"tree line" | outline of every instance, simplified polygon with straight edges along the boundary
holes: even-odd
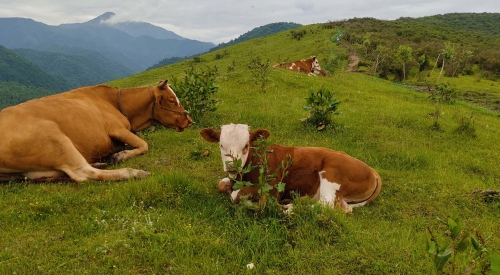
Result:
[[[380,20],[372,18],[358,18],[322,24],[324,28],[334,28],[344,30],[338,42],[347,47],[351,54],[357,55],[361,60],[360,66],[366,68],[366,73],[385,78],[393,77],[397,82],[407,79],[409,71],[415,71],[418,78],[424,77],[421,73],[425,70],[439,69],[440,75],[455,76],[462,74],[470,75],[478,73],[484,78],[495,79],[500,78],[500,52],[497,46],[500,42],[500,14],[449,14],[418,18],[402,18],[391,21]],[[456,24],[459,20],[461,24]]]

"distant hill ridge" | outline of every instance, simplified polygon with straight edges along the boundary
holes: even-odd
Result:
[[[295,23],[289,22],[277,22],[258,27],[251,30],[241,35],[237,38],[226,43],[222,43],[215,47],[209,50],[213,51],[217,50],[239,43],[255,38],[261,37],[274,34],[283,31],[296,28],[303,25]],[[181,61],[192,57],[184,57],[178,57],[166,58],[162,60],[156,64],[148,68],[148,70],[161,67]]]

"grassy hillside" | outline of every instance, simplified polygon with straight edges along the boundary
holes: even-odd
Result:
[[[211,52],[219,50],[227,47],[231,45],[237,44],[248,40],[273,34],[286,30],[292,29],[301,26],[300,24],[288,22],[279,22],[277,23],[273,23],[258,27],[241,35],[237,38],[226,43],[222,43],[215,47],[209,50]],[[165,66],[181,61],[185,59],[189,59],[191,57],[172,57],[170,58],[166,58],[160,61],[156,64],[147,69],[148,70]],[[221,53],[220,56],[224,56]]]
[[[264,93],[259,90],[248,68],[251,59],[291,61],[317,55],[320,60],[327,59],[331,53],[343,53],[344,48],[330,40],[340,29],[325,29],[316,24],[299,28],[308,32],[301,40],[292,39],[289,31],[227,47],[222,59],[215,57],[223,51],[206,54],[196,61],[189,60],[114,81],[109,84],[121,88],[156,84],[159,79],[178,77],[192,65],[199,68],[218,66],[218,109],[182,133],[164,129],[142,133],[149,146],[148,153],[113,167],[133,167],[152,171],[151,177],[136,181],[74,184],[70,183],[30,184],[9,183],[0,186],[0,219],[1,233],[0,273],[37,274],[80,274],[86,272],[96,274],[372,274],[435,274],[433,261],[426,248],[430,229],[440,242],[446,241],[446,229],[436,218],[460,217],[464,224],[464,233],[478,232],[487,240],[485,245],[490,252],[500,253],[500,203],[497,197],[486,202],[472,192],[476,189],[500,189],[498,163],[500,148],[500,123],[497,113],[460,101],[449,105],[432,103],[427,94],[408,87],[362,74],[345,72],[339,69],[325,78],[310,76],[276,68],[271,69]],[[217,144],[206,143],[198,134],[201,127],[219,127],[230,122],[249,124],[253,129],[266,128],[271,131],[270,141],[292,146],[320,146],[344,151],[374,167],[382,177],[382,192],[374,204],[356,209],[349,215],[304,201],[297,202],[294,214],[285,217],[273,204],[261,215],[253,216],[240,207],[232,205],[228,196],[215,192],[218,179],[224,177]],[[337,130],[317,131],[301,124],[300,119],[309,115],[302,108],[309,89],[317,90],[323,86],[336,93],[342,114],[336,116]],[[461,89],[471,86],[478,90],[488,89],[499,94],[497,82],[486,80],[475,82],[443,76]],[[476,254],[469,249],[455,257],[457,269],[464,270]],[[199,156],[206,148],[212,153],[206,157]],[[255,270],[246,270],[248,263],[255,263]],[[440,130],[431,130],[437,119]],[[461,131],[466,123],[470,131]],[[342,59],[339,68],[348,64]]]

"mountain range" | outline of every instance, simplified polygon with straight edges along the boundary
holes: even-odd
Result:
[[[82,23],[64,24],[57,26],[51,26],[25,18],[0,18],[0,44],[10,49],[22,48],[71,55],[85,56],[91,51],[93,55],[100,54],[105,58],[123,67],[130,72],[135,73],[142,71],[163,59],[176,56],[188,56],[208,51],[215,46],[213,43],[205,42],[184,38],[172,32],[145,22],[133,22],[111,23],[110,19],[116,14],[108,12],[89,21]]]

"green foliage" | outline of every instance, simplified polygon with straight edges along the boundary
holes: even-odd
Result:
[[[330,92],[329,90],[322,86],[317,92],[309,89],[308,96],[304,99],[306,99],[306,105],[302,108],[310,112],[309,116],[302,120],[315,126],[318,131],[325,129],[328,126],[333,126],[332,116],[340,114],[338,107],[341,102],[337,100],[334,96],[334,92]]]
[[[446,226],[449,242],[441,242],[433,233],[429,227],[430,239],[427,244],[427,251],[433,256],[435,269],[437,274],[442,274],[445,269],[449,269],[448,274],[470,274],[476,271],[476,270],[483,274],[490,270],[498,270],[499,266],[498,255],[493,253],[490,254],[485,247],[486,241],[476,230],[475,235],[471,236],[470,233],[464,232],[464,227],[462,221],[457,217],[455,218],[449,218],[446,222],[438,218],[438,220]],[[466,259],[459,262],[458,253],[465,253],[471,246],[475,250],[475,254],[472,260]],[[460,265],[465,270],[460,272]]]
[[[190,114],[194,121],[200,120],[207,114],[215,111],[216,109],[217,100],[213,98],[214,94],[218,91],[219,87],[215,83],[218,72],[217,67],[202,69],[197,69],[192,65],[181,78],[172,77],[173,86],[178,96],[184,107]]]
[[[290,35],[292,39],[295,39],[299,41],[307,34],[307,31],[304,29],[300,29],[302,30],[292,30],[290,31]]]
[[[431,95],[430,96],[431,100],[440,102],[448,104],[453,104],[456,100],[456,93],[455,89],[451,83],[449,82],[445,82],[437,85],[435,90],[431,91]]]
[[[260,136],[255,142],[253,149],[254,149],[253,156],[258,159],[257,165],[253,166],[251,162],[244,167],[241,159],[238,159],[231,155],[232,161],[227,161],[226,164],[230,172],[236,173],[238,175],[233,180],[233,190],[239,190],[243,187],[258,187],[259,200],[257,205],[255,205],[250,202],[243,202],[243,204],[262,213],[266,207],[268,199],[272,190],[275,189],[276,194],[282,193],[285,189],[285,183],[281,181],[288,173],[287,169],[293,165],[293,160],[290,155],[286,155],[286,159],[281,161],[279,165],[273,173],[268,162],[267,154],[272,152],[267,149],[268,145],[266,139]],[[253,183],[241,180],[244,174],[248,173],[257,168],[259,171],[258,183]]]
[[[401,61],[403,65],[403,80],[406,80],[406,65],[412,58],[412,49],[410,46],[406,45],[400,45],[396,53],[399,60],[401,60]]]
[[[193,62],[196,63],[204,62],[206,60],[201,57],[199,56],[194,56],[193,58]]]
[[[251,62],[247,65],[250,70],[256,85],[258,85],[259,88],[261,92],[266,92],[266,87],[271,67],[269,59],[267,61],[263,62],[262,62],[260,57],[258,56],[253,58],[252,58]]]

